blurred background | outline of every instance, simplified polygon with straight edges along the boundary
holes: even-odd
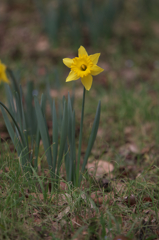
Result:
[[[99,62],[99,66],[104,68],[104,72],[94,78],[92,90],[88,93],[86,111],[89,116],[88,125],[94,115],[98,100],[102,99],[102,114],[101,118],[102,126],[106,131],[105,141],[116,145],[119,137],[123,144],[125,141],[125,130],[126,126],[137,126],[137,132],[141,131],[141,125],[146,126],[155,120],[158,125],[159,109],[158,92],[159,86],[159,0],[140,0],[68,0],[0,0],[0,59],[13,70],[17,80],[22,86],[24,91],[28,81],[34,82],[33,93],[37,94],[46,91],[46,82],[49,82],[50,94],[52,98],[60,97],[61,98],[74,88],[73,83],[65,83],[65,80],[70,70],[63,64],[62,59],[66,57],[72,58],[77,56],[77,50],[81,44],[87,49],[89,55],[100,51],[101,55]],[[76,81],[75,96],[77,107],[81,108],[82,90],[82,86],[80,81]],[[142,145],[141,138],[148,142],[146,129],[139,135],[140,145]],[[0,84],[1,97],[1,101],[5,99],[4,85]],[[156,138],[159,143],[159,138],[155,127],[150,140]],[[80,109],[77,114],[80,120]]]
[[[132,67],[133,63],[133,58],[135,54],[142,56],[150,68],[154,68],[159,65],[158,60],[159,46],[158,42],[159,38],[159,1],[155,0],[151,1],[147,0],[86,0],[88,1],[80,0],[1,0],[0,5],[0,49],[1,59],[14,65],[20,62],[26,63],[33,62],[35,66],[42,58],[45,65],[61,63],[61,58],[68,56],[74,56],[77,52],[77,48],[81,45],[87,48],[90,53],[95,51],[102,52],[102,57],[105,63],[109,63],[111,58],[124,57],[132,58],[126,62],[126,66]],[[150,59],[152,54],[154,54],[153,59]],[[105,67],[107,71],[108,66]]]
[[[47,117],[48,134],[51,140],[52,132],[52,120],[51,113],[53,98],[56,103],[59,127],[61,126],[62,112],[62,98],[64,94],[67,98],[69,90],[76,114],[76,126],[75,133],[77,146],[79,136],[83,88],[80,80],[67,83],[65,81],[70,70],[63,64],[62,59],[68,57],[73,58],[77,56],[79,45],[84,46],[89,54],[101,53],[98,65],[105,70],[97,76],[93,77],[93,84],[90,91],[86,91],[86,95],[81,155],[82,159],[86,151],[98,103],[101,99],[101,114],[98,134],[89,161],[104,160],[114,165],[114,171],[112,175],[106,177],[114,179],[117,187],[114,191],[117,195],[110,195],[112,199],[109,217],[106,221],[109,227],[105,228],[103,211],[105,214],[108,208],[103,208],[103,203],[99,209],[102,214],[98,225],[93,211],[80,210],[79,219],[84,219],[84,226],[90,226],[91,239],[97,239],[96,231],[106,235],[108,228],[112,230],[115,225],[115,235],[121,227],[124,233],[129,232],[139,236],[135,239],[159,239],[159,232],[152,234],[157,229],[157,209],[159,201],[158,195],[159,183],[159,75],[159,0],[0,0],[0,60],[11,69],[16,80],[22,86],[21,103],[15,92],[13,80],[10,85],[11,89],[3,83],[0,84],[0,100],[9,108],[13,108],[16,119],[24,118],[22,112],[14,110],[13,98],[19,108],[23,103],[27,129],[30,135],[29,141],[33,150],[34,137],[38,126],[35,111],[34,96],[38,96],[39,102],[42,93],[44,93],[44,100],[42,106]],[[24,232],[29,228],[31,212],[35,212],[34,224],[41,224],[38,220],[43,219],[44,230],[48,222],[53,232],[62,229],[62,238],[69,234],[69,240],[76,220],[73,216],[72,212],[67,214],[72,221],[68,230],[64,229],[53,224],[52,216],[45,219],[45,215],[55,210],[51,202],[51,211],[44,205],[38,205],[32,204],[33,208],[28,207],[26,212],[22,205],[22,215],[19,209],[17,214],[17,207],[22,200],[27,184],[23,185],[24,178],[19,178],[16,168],[11,168],[10,175],[6,175],[9,170],[4,173],[5,184],[5,191],[1,190],[5,205],[4,212],[6,216],[8,211],[8,219],[1,223],[1,228],[9,229],[10,239],[21,239],[16,237],[23,231],[21,227],[24,222]],[[2,159],[6,156],[6,162],[0,161],[0,166],[11,166],[19,163],[16,156],[8,155],[9,150],[14,153],[15,151],[3,119],[2,112],[0,110],[0,140],[4,143],[1,152]],[[37,155],[36,162],[43,160],[40,166],[47,168],[43,147],[40,142],[40,149],[34,148]],[[127,196],[133,192],[138,204],[128,209],[123,203],[130,202]],[[93,222],[86,223],[87,218],[80,214],[92,212]],[[83,201],[69,201],[76,210],[76,204]],[[44,239],[43,230],[38,230],[38,234]],[[102,186],[110,186],[110,182],[104,181]],[[30,160],[36,154],[31,149]],[[9,185],[12,181],[14,185],[9,193]],[[122,188],[122,199],[118,195]],[[50,236],[47,228],[46,240]],[[23,182],[18,186],[18,178]],[[77,233],[86,232],[84,228]],[[63,209],[63,204],[56,209]],[[28,155],[23,151],[26,160]],[[89,206],[83,202],[81,206]],[[115,214],[115,218],[111,218],[111,214]],[[15,234],[11,232],[15,226]],[[94,191],[94,184],[90,191]],[[126,188],[121,186],[126,183]],[[138,230],[142,222],[142,228]],[[21,120],[19,125],[22,129]],[[26,193],[30,192],[28,187]],[[100,225],[104,226],[102,231]],[[123,180],[118,182],[118,178]]]

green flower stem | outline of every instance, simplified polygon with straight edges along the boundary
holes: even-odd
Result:
[[[78,155],[77,162],[76,177],[76,186],[80,185],[79,184],[79,179],[80,163],[81,152],[82,138],[83,122],[84,117],[84,113],[85,97],[85,87],[83,87],[83,98],[82,107],[81,116],[80,131],[79,140]]]

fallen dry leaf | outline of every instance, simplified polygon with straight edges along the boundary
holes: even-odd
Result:
[[[38,199],[42,201],[44,200],[44,198],[43,193],[28,193],[30,194],[26,194],[25,197],[27,198],[31,195],[34,199]],[[55,196],[47,193],[47,200],[50,201],[54,201],[55,200]]]
[[[141,150],[141,154],[144,154],[142,155],[149,153],[152,149],[154,146],[154,144],[151,144],[145,147]]]
[[[112,240],[129,240],[131,239],[123,235],[118,235]]]
[[[44,230],[46,229],[42,227],[44,226],[34,226],[34,230],[39,234],[41,238],[46,240],[47,239],[48,240],[49,234],[50,233],[46,230]]]
[[[36,44],[36,50],[39,52],[47,51],[48,50],[50,46],[47,38],[43,36],[42,37],[41,36],[39,40]]]
[[[90,206],[92,209],[95,209],[94,205],[92,204],[91,199],[87,196],[85,196],[87,195],[83,193],[82,195],[81,193],[81,197],[87,204],[87,200],[89,200]]]
[[[71,219],[73,227],[82,226],[82,222],[80,218],[77,216],[76,216],[72,219]]]
[[[146,222],[150,222],[152,223],[156,221],[157,221],[157,219],[159,216],[159,212],[156,213],[154,210],[150,209],[147,209],[143,210],[143,213],[147,214],[146,215],[144,218],[145,223]]]
[[[52,222],[52,225],[51,230],[54,232],[58,230],[61,230],[61,224],[60,226],[58,222]]]
[[[57,98],[59,94],[59,91],[58,91],[54,89],[50,89],[50,96],[53,98]]]
[[[147,196],[143,198],[143,202],[152,202],[152,199],[148,196]]]
[[[105,195],[103,195],[103,193],[99,191],[95,192],[94,191],[91,195],[91,197],[95,203],[100,205],[104,203],[109,203],[107,204],[111,205],[114,199],[114,193],[112,192],[108,193]]]
[[[135,166],[131,165],[127,165],[129,166],[120,166],[119,169],[119,177],[134,177],[132,178],[136,177],[137,174],[136,171],[137,170]]]
[[[34,193],[30,193],[30,195],[36,199],[44,200],[44,197],[42,193],[36,193],[38,194]]]
[[[115,194],[119,195],[117,194],[123,194],[121,193],[125,192],[126,188],[126,184],[122,182],[118,181],[120,182],[112,182],[112,186],[114,190]]]
[[[66,183],[64,182],[60,182],[60,189],[63,190],[67,190],[67,188],[68,188]]]
[[[138,154],[139,152],[139,150],[137,146],[135,145],[137,144],[132,143],[128,143],[124,145],[119,148],[119,151],[120,155],[121,155],[126,157],[128,154],[133,153]]]
[[[9,169],[9,167],[5,167],[5,171],[7,174],[10,170]]]
[[[5,141],[9,139],[10,139],[8,132],[1,132],[0,136],[1,140],[1,141]]]
[[[41,224],[42,220],[43,219],[41,219],[39,214],[33,213],[34,219],[34,223],[39,224]]]
[[[64,209],[66,210],[64,210],[58,214],[57,219],[57,221],[59,221],[70,211],[70,207],[69,206]]]
[[[65,204],[67,204],[73,201],[72,200],[72,199],[70,194],[64,193],[66,194],[59,194],[58,197],[58,205],[61,206]]]
[[[102,196],[103,196],[103,193],[99,191],[95,191],[97,192],[93,192],[91,193],[91,197],[94,201],[97,197]]]
[[[127,137],[132,135],[133,134],[135,130],[133,126],[127,126],[126,128],[125,126],[124,133]]]
[[[103,175],[111,172],[115,169],[114,168],[113,164],[112,164],[109,162],[101,160],[97,161],[95,161],[91,163],[88,163],[86,167],[88,171],[89,174],[94,176],[97,179],[101,178]]]

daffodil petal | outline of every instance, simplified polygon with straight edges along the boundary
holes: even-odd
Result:
[[[66,77],[66,82],[67,82],[79,79],[79,77],[75,72],[71,71],[70,72],[67,78]]]
[[[83,46],[79,46],[81,47],[78,49],[78,55],[79,57],[84,55],[88,56],[88,54],[86,50]]]
[[[100,58],[100,53],[95,53],[97,54],[89,55],[89,56],[91,60],[93,63],[93,64],[97,64],[98,62],[99,56]]]
[[[81,79],[82,84],[84,85],[85,89],[89,91],[92,85],[93,79],[91,75],[88,75],[82,78]]]
[[[10,82],[7,77],[6,74],[2,74],[1,77],[4,82],[9,83],[10,83]]]
[[[71,66],[73,62],[73,60],[69,58],[65,58],[64,57],[63,62],[67,67],[71,68]]]
[[[3,82],[1,81],[8,83],[10,83],[8,77],[7,79],[6,70],[6,66],[5,65],[1,63],[1,60],[0,63],[0,82]]]
[[[91,68],[91,74],[94,76],[99,74],[105,70],[96,65],[92,65],[94,66]]]

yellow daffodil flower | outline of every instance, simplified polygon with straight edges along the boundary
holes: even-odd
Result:
[[[0,84],[3,80],[3,82],[9,83],[9,81],[6,74],[6,66],[5,65],[1,63],[1,60],[0,63]]]
[[[67,67],[71,68],[71,70],[67,78],[66,77],[66,82],[72,81],[81,78],[81,81],[84,86],[86,90],[90,90],[93,80],[92,74],[93,76],[97,75],[103,71],[105,69],[103,69],[96,65],[98,62],[98,58],[99,60],[100,53],[98,53],[91,55],[88,56],[88,54],[84,47],[83,46],[79,46],[81,47],[78,50],[78,57],[76,57],[72,59],[68,58],[64,58],[63,61],[63,62]]]

